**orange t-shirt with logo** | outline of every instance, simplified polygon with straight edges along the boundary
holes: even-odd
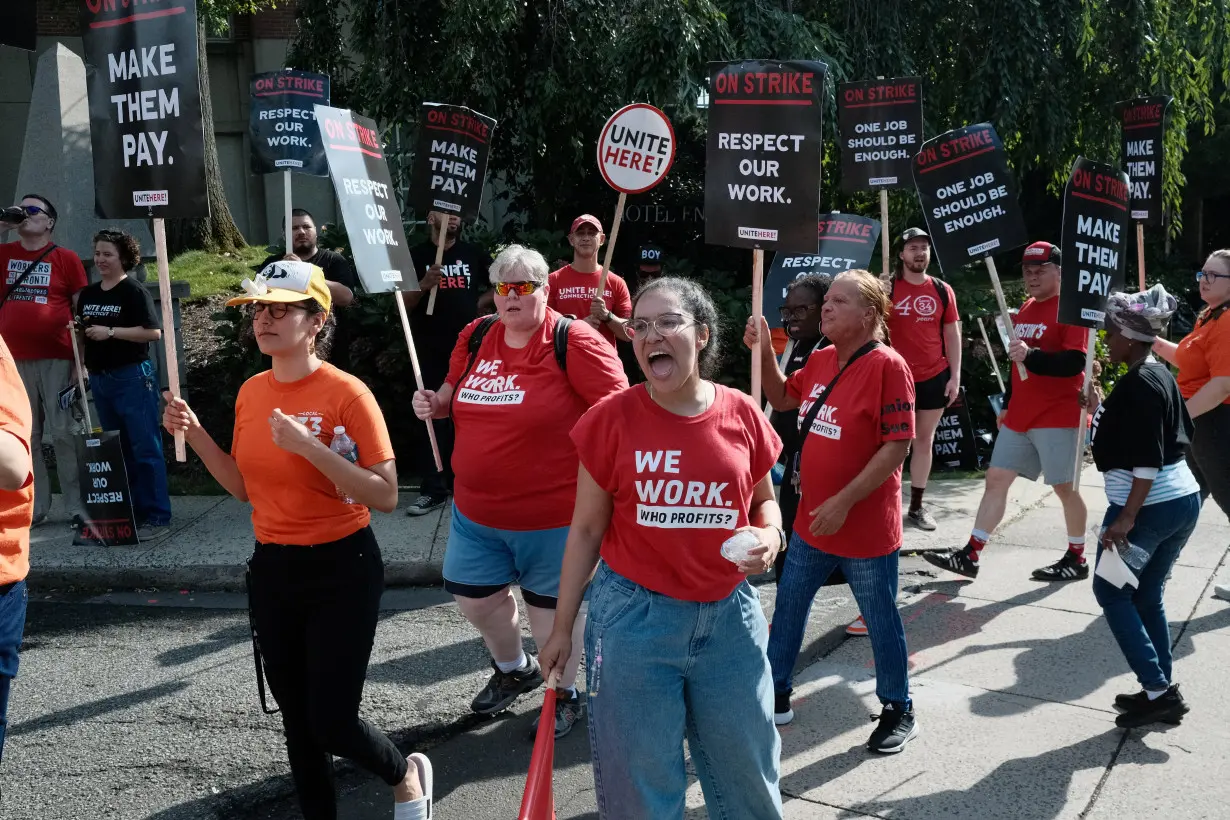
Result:
[[[0,586],[23,580],[29,572],[29,532],[32,521],[34,492],[32,471],[20,490],[0,490]],[[30,403],[11,354],[2,337],[0,337],[0,435],[13,435],[29,450],[32,423]]]
[[[583,273],[568,265],[549,274],[548,306],[562,314],[582,319],[590,315],[592,300],[597,291],[600,272]],[[609,272],[603,296],[606,306],[617,318],[626,319],[631,316],[632,307],[630,291],[625,281],[614,273]],[[597,331],[614,346],[616,340],[613,331],[604,323]]]
[[[300,421],[326,446],[332,441],[334,428],[342,425],[359,450],[357,464],[365,469],[395,457],[383,415],[372,393],[361,380],[324,362],[313,374],[292,383],[277,382],[270,370],[249,378],[240,389],[236,402],[234,436],[231,451],[243,478],[252,509],[252,522],[258,542],[299,545],[323,544],[345,538],[370,524],[370,510],[362,504],[347,504],[338,497],[334,483],[303,457],[290,453],[273,443],[268,420],[275,408]]]
[[[892,281],[892,296],[893,308],[888,321],[892,347],[900,353],[911,369],[915,383],[923,382],[938,376],[950,367],[946,354],[943,337],[944,327],[959,321],[956,297],[949,285],[927,276],[922,284],[914,285],[903,278]],[[940,302],[938,287],[943,287],[947,298],[947,306]]]
[[[1224,311],[1217,318],[1198,323],[1193,331],[1181,340],[1175,355],[1175,362],[1178,369],[1178,385],[1184,399],[1190,399],[1213,378],[1230,376],[1230,311]],[[1230,404],[1229,397],[1223,404]]]

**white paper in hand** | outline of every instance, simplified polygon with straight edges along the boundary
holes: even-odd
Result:
[[[1140,581],[1115,550],[1103,549],[1095,571],[1095,575],[1102,578],[1116,588],[1123,588],[1126,583],[1137,589]]]

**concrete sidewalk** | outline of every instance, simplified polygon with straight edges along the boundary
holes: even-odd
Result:
[[[73,587],[102,590],[143,588],[242,591],[244,566],[254,547],[249,506],[229,496],[183,496],[172,498],[173,522],[170,535],[157,541],[133,547],[74,546],[66,518],[55,515],[63,510],[62,498],[54,502],[49,522],[31,531],[31,583],[43,587]],[[417,498],[417,493],[404,493],[394,514],[373,513],[373,524],[386,564],[388,586],[439,583],[450,520],[449,508],[416,518],[405,516],[405,508]],[[965,543],[982,490],[981,480],[931,480],[927,499],[940,526],[934,534],[906,527],[906,549],[932,549]],[[1042,502],[1050,490],[1037,484],[1020,481],[1011,493],[1005,522],[1012,522]],[[1055,525],[1055,545],[1063,544],[1061,523]]]

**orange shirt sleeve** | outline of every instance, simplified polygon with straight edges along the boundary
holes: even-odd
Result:
[[[18,439],[29,454],[32,422],[30,403],[22,381],[7,347],[0,338],[0,429]],[[27,476],[21,488],[29,487],[33,480],[32,470]]]
[[[340,415],[348,435],[358,444],[358,465],[365,468],[394,459],[394,452],[384,417],[374,396],[369,390],[352,399],[343,409]]]
[[[1204,353],[1211,378],[1230,376],[1230,320],[1223,316],[1215,321],[1213,330],[1208,335]]]

